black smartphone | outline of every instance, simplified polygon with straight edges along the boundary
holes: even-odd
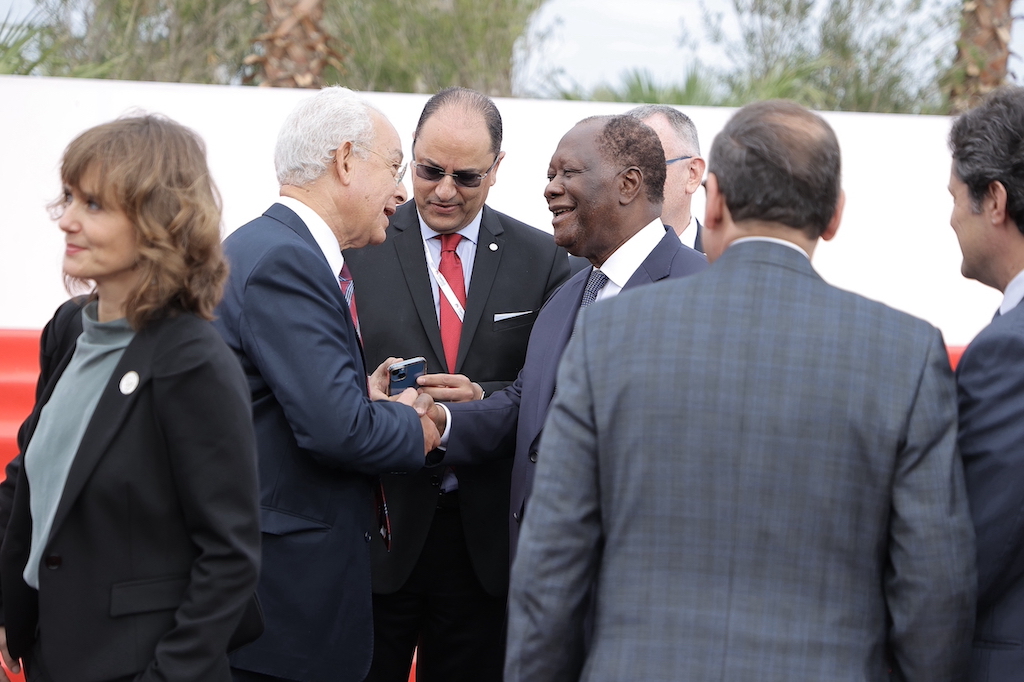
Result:
[[[416,379],[424,374],[426,369],[426,362],[425,358],[421,356],[405,360],[401,362],[390,365],[388,368],[390,378],[389,383],[389,391],[391,396],[399,394],[407,388],[417,388]]]

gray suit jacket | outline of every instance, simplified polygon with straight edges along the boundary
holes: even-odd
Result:
[[[964,353],[957,368],[960,426],[959,442],[964,462],[968,493],[977,536],[978,596],[977,619],[971,665],[971,681],[976,682],[1008,682],[1021,679],[1024,674],[1024,305],[1019,305],[1005,315],[997,318],[974,339]]]
[[[940,333],[926,323],[824,283],[803,255],[780,244],[736,243],[706,273],[640,288],[589,308],[564,356],[539,458],[535,485],[512,576],[506,682],[561,680],[883,681],[892,679],[937,682],[963,679],[968,658],[975,592],[974,543],[956,442],[955,388]],[[592,584],[596,606],[593,638],[585,657],[578,627]]]

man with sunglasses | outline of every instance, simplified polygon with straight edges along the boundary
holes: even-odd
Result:
[[[706,163],[700,155],[699,143],[696,128],[690,118],[672,106],[656,104],[646,104],[631,109],[625,113],[642,121],[656,132],[662,144],[666,158],[666,179],[661,219],[667,229],[673,230],[684,245],[703,252],[700,222],[691,214],[691,200],[703,178]]]
[[[501,116],[491,99],[471,90],[451,87],[429,99],[416,126],[410,170],[415,201],[401,206],[390,220],[385,244],[345,254],[358,289],[358,312],[367,366],[373,367],[390,357],[425,357],[428,371],[420,386],[439,401],[475,400],[511,384],[523,364],[530,332],[543,301],[570,275],[566,253],[556,246],[551,236],[484,205],[501,163]],[[368,681],[406,682],[414,649],[418,644],[417,675],[421,681],[501,681],[503,657],[503,630],[508,574],[508,510],[512,448],[507,444],[494,453],[498,461],[477,465],[383,477],[393,533],[390,552],[378,538],[372,543],[375,635],[373,663]]]

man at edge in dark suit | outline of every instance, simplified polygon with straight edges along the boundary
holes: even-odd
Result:
[[[1024,445],[1024,306],[1019,304],[1024,296],[1024,87],[1008,87],[994,92],[978,107],[955,120],[949,138],[953,158],[949,186],[955,204],[950,221],[963,253],[962,274],[1004,293],[995,318],[968,346],[957,365],[959,412],[959,443],[966,474],[968,495],[977,538],[978,600],[970,673],[971,682],[1008,682],[1020,679],[1024,668]]]
[[[525,365],[513,384],[479,401],[435,405],[432,413],[456,465],[463,453],[493,453],[513,442],[515,449],[509,507],[510,558],[514,559],[519,527],[531,488],[543,423],[555,389],[555,374],[561,354],[573,331],[579,310],[597,300],[613,297],[623,290],[670,278],[693,274],[708,267],[703,255],[681,245],[675,234],[666,231],[660,219],[666,170],[664,153],[655,131],[631,116],[605,116],[583,119],[562,138],[550,162],[545,196],[552,214],[555,242],[573,254],[587,258],[593,266],[580,271],[555,292],[541,311],[531,333]]]
[[[262,564],[257,592],[265,615],[265,634],[230,657],[235,682],[290,680],[305,682],[361,682],[369,669],[372,647],[370,540],[387,526],[383,504],[373,505],[377,475],[386,471],[418,471],[439,440],[432,422],[422,415],[433,400],[410,389],[389,403],[381,371],[369,383],[354,322],[351,281],[341,250],[384,242],[387,223],[401,195],[402,148],[399,136],[383,114],[345,88],[327,88],[299,104],[282,126],[275,149],[275,163],[281,198],[260,217],[236,230],[223,243],[231,271],[214,324],[242,363],[252,395],[261,491]]]
[[[368,369],[392,357],[426,357],[428,376],[422,379],[423,388],[437,400],[474,400],[511,384],[522,367],[532,324],[547,296],[569,276],[566,252],[555,245],[550,235],[487,207],[485,201],[503,160],[501,116],[491,99],[465,88],[447,88],[427,101],[413,135],[413,201],[401,206],[391,218],[386,243],[345,253],[359,292],[358,314]],[[500,682],[504,658],[503,634],[508,574],[507,514],[512,450],[506,445],[503,459],[476,465],[382,477],[391,517],[393,541],[389,552],[379,537],[372,544],[374,600],[374,655],[368,682],[406,682],[415,647],[419,682]],[[442,281],[456,296],[458,306],[452,307]],[[455,236],[454,253],[446,251]]]

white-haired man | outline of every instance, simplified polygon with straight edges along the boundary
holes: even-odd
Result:
[[[702,181],[705,170],[705,160],[701,157],[696,127],[690,118],[672,106],[657,104],[645,104],[629,110],[626,114],[641,120],[656,132],[663,147],[666,158],[666,181],[664,191],[664,200],[661,218],[665,226],[677,234],[684,246],[703,252],[701,224],[691,212],[691,199]]]
[[[385,397],[377,380],[368,382],[363,369],[354,292],[341,250],[383,242],[388,221],[401,197],[402,153],[398,134],[382,113],[344,88],[328,88],[300,104],[283,124],[274,154],[281,196],[262,216],[235,231],[224,243],[231,270],[216,325],[239,359],[251,385],[261,487],[262,567],[258,591],[267,624],[263,636],[231,657],[235,681],[278,680],[361,682],[369,667],[372,649],[370,541],[374,532],[388,533],[386,508],[379,500],[375,516],[373,492],[382,471],[418,471],[440,440],[434,425],[422,416],[433,401],[409,388],[396,402],[370,400]]]

